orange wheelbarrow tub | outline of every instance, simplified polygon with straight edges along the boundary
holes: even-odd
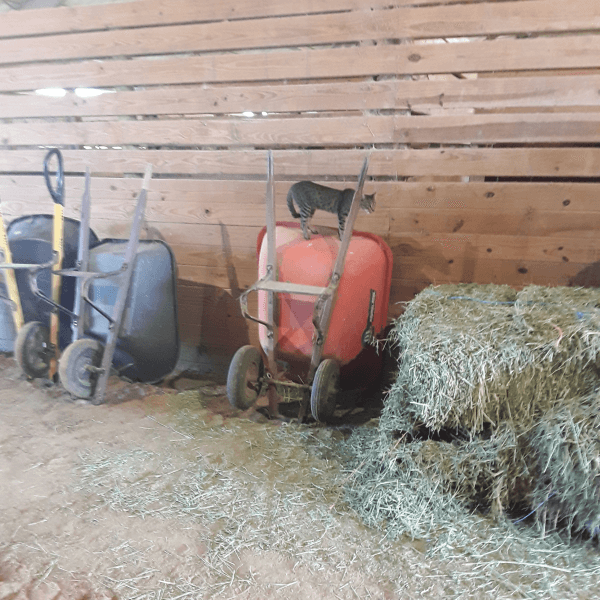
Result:
[[[365,387],[377,380],[381,371],[381,357],[370,343],[369,334],[376,336],[386,327],[392,272],[392,253],[388,245],[378,235],[354,231],[351,239],[343,273],[339,285],[337,297],[323,349],[322,359],[334,359],[340,367],[340,389],[344,390]],[[333,229],[330,235],[313,235],[309,241],[304,239],[300,225],[295,222],[276,222],[276,244],[279,281],[325,287],[328,283],[341,243]],[[279,298],[277,332],[277,358],[287,374],[295,380],[300,380],[311,360],[315,330],[313,319],[317,297],[297,294],[280,293]],[[258,236],[257,249],[259,278],[266,276],[268,251],[265,226]],[[268,291],[258,291],[258,315],[260,320],[267,321]],[[268,329],[260,324],[258,328],[261,345],[266,354],[268,345]]]

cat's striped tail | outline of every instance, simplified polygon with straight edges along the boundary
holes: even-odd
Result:
[[[293,218],[301,218],[300,214],[296,212],[293,201],[294,200],[293,195],[293,185],[288,192],[287,197],[287,204],[291,214]]]

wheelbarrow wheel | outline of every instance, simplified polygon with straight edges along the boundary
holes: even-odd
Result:
[[[103,346],[99,341],[91,339],[78,339],[67,347],[60,358],[58,368],[60,380],[64,388],[75,397],[87,399],[93,396],[98,376],[97,368],[101,365],[103,354]]]
[[[233,358],[230,364],[227,380],[227,396],[232,406],[241,410],[245,410],[251,407],[259,397],[261,380],[264,375],[264,365],[262,357],[259,351],[254,347],[249,344],[238,349]]]
[[[332,416],[334,412],[339,389],[339,380],[340,374],[339,367],[336,361],[332,359],[325,359],[318,367],[313,381],[311,393],[311,413],[316,420],[322,422],[327,422]]]
[[[38,321],[32,321],[25,324],[18,332],[15,340],[14,349],[14,354],[16,362],[26,375],[31,378],[40,378],[48,376],[50,357],[49,333],[48,328]]]

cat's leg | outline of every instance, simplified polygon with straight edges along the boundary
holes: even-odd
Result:
[[[310,223],[314,215],[315,211],[315,210],[313,207],[310,212],[309,216],[307,220],[307,227],[310,231],[312,233],[316,235],[318,235],[319,232],[316,230],[310,227]]]
[[[310,219],[310,216],[303,214],[301,214],[301,225],[304,239],[309,240],[310,240],[310,235],[308,232],[308,223]]]
[[[315,211],[313,208],[306,219],[306,226],[308,230],[312,233],[316,235],[318,235],[319,232],[311,227],[310,226],[311,221],[314,215]]]
[[[339,216],[338,219],[338,225],[339,223],[338,229],[339,239],[341,240],[343,236],[345,225],[345,217]]]

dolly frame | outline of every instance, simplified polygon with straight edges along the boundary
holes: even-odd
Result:
[[[281,282],[278,278],[275,228],[276,224],[274,200],[274,168],[272,151],[268,151],[267,164],[266,216],[267,222],[267,261],[266,274],[240,295],[240,304],[242,313],[245,318],[264,326],[267,330],[267,351],[260,344],[260,350],[265,367],[265,376],[260,378],[257,397],[264,395],[266,389],[269,401],[269,412],[271,417],[279,417],[278,406],[281,400],[277,389],[277,385],[302,389],[305,393],[301,402],[298,418],[301,422],[307,415],[309,402],[306,392],[314,391],[315,376],[320,364],[333,310],[337,299],[338,288],[344,269],[346,258],[359,208],[369,163],[369,154],[365,159],[361,170],[337,256],[328,285],[323,287]],[[275,358],[277,346],[276,301],[275,296],[282,293],[317,296],[312,321],[314,326],[313,343],[310,365],[306,383],[299,384],[281,379]],[[248,310],[248,295],[256,291],[267,291],[267,322],[251,315]],[[313,416],[317,418],[313,404]]]

